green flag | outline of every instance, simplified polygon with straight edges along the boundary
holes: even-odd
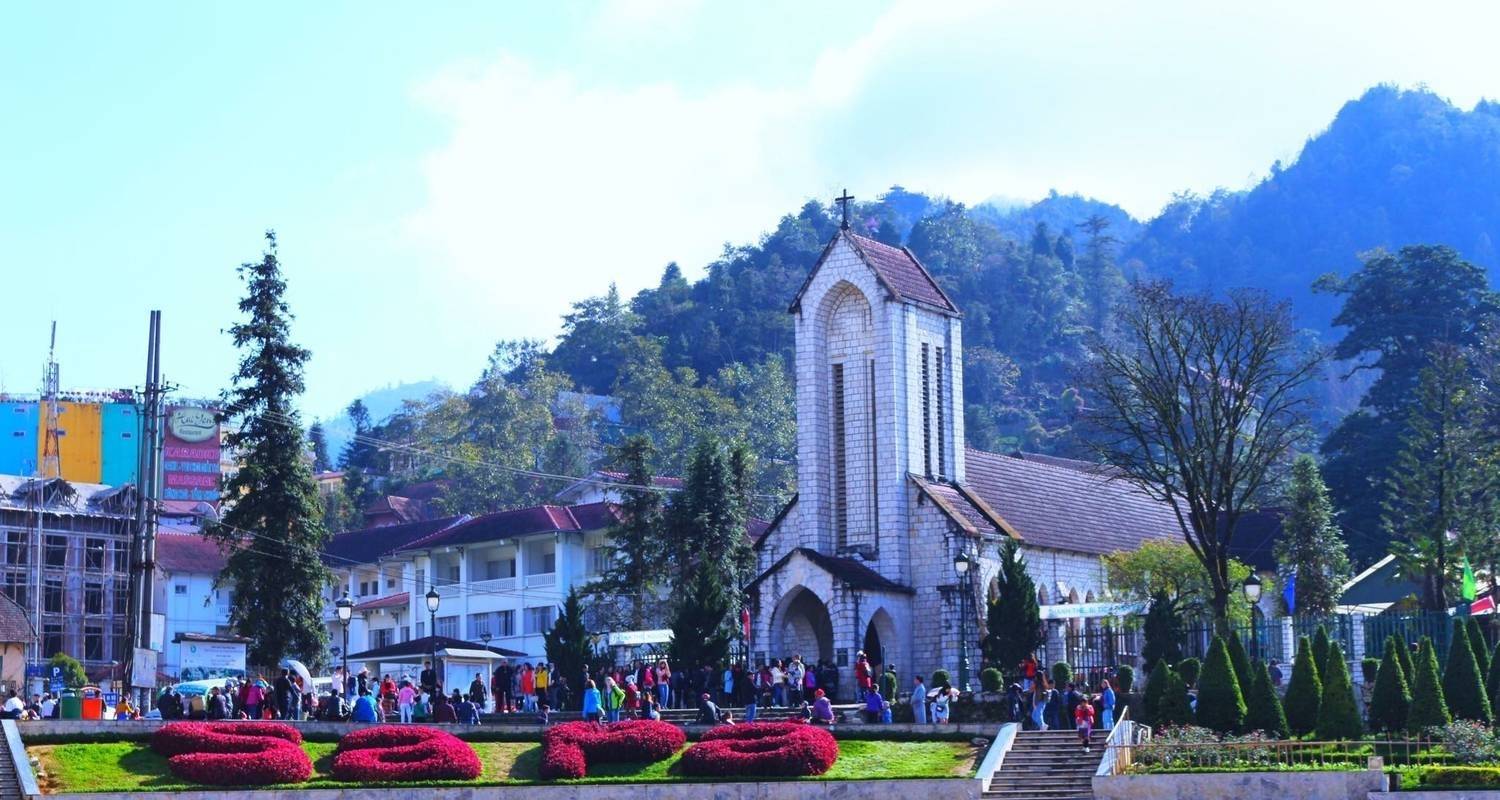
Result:
[[[1477,584],[1475,575],[1466,556],[1463,563],[1462,587],[1461,591],[1463,600],[1470,602],[1474,601],[1477,596]]]

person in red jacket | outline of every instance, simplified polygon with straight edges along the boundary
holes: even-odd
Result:
[[[860,690],[861,697],[866,693],[873,684],[870,665],[864,652],[860,651],[857,655],[855,670],[856,683]]]
[[[1081,700],[1074,711],[1075,724],[1079,733],[1084,753],[1090,752],[1090,743],[1095,714],[1092,700],[1087,693],[1083,691]]]

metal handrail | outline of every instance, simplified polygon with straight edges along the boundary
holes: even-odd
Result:
[[[1129,706],[1125,705],[1104,743],[1105,750],[1095,774],[1099,776],[1107,776],[1119,774],[1131,764],[1131,754],[1129,746],[1134,743],[1137,725],[1129,719]]]

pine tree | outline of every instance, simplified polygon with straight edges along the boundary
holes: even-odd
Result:
[[[1467,620],[1469,642],[1479,670],[1479,674],[1483,677],[1488,675],[1490,664],[1489,658],[1490,652],[1490,647],[1484,636],[1483,629],[1477,617],[1469,616]]]
[[[1328,675],[1323,685],[1323,692],[1317,720],[1316,732],[1319,739],[1326,741],[1357,741],[1364,735],[1358,703],[1355,697],[1352,680],[1341,649],[1337,643],[1333,643],[1330,648]]]
[[[1373,730],[1390,733],[1406,731],[1408,711],[1411,703],[1411,694],[1397,654],[1399,648],[1391,646],[1394,636],[1388,639],[1377,676],[1369,709],[1370,724]]]
[[[988,662],[1003,671],[1013,669],[1028,655],[1035,653],[1044,641],[1035,585],[1029,575],[1024,555],[1014,539],[1005,539],[999,547],[1000,567],[997,596],[989,604],[987,619],[987,632],[982,643],[983,652]]]
[[[1414,659],[1415,676],[1412,682],[1411,693],[1412,698],[1407,717],[1407,731],[1414,735],[1425,733],[1429,728],[1447,725],[1452,719],[1445,700],[1432,641],[1424,636]]]
[[[1300,640],[1285,698],[1284,706],[1290,730],[1294,735],[1302,736],[1312,732],[1316,728],[1323,690],[1322,682],[1318,671],[1314,664],[1314,647],[1304,635]]]
[[[1194,713],[1188,697],[1187,686],[1179,674],[1168,669],[1154,714],[1153,725],[1158,728],[1190,725],[1194,723]]]
[[[581,697],[582,680],[588,669],[593,653],[590,637],[584,622],[579,590],[575,587],[569,590],[559,614],[543,638],[547,659],[555,665],[555,673],[566,677],[575,689],[575,696]]]
[[[1282,535],[1277,541],[1275,555],[1283,575],[1296,574],[1296,612],[1303,615],[1320,616],[1334,613],[1344,581],[1351,575],[1344,536],[1334,521],[1334,509],[1316,462],[1311,455],[1301,455],[1295,461],[1284,501],[1288,510],[1282,521]]]
[[[622,441],[616,451],[615,466],[625,472],[625,482],[630,488],[622,488],[618,522],[611,526],[608,537],[610,557],[601,575],[585,588],[585,593],[610,612],[611,621],[628,626],[629,630],[646,630],[646,612],[651,607],[662,576],[660,554],[666,550],[660,494],[651,488],[653,475],[650,467],[655,455],[651,441],[643,436],[631,436]]]
[[[1442,677],[1442,689],[1448,708],[1454,719],[1466,719],[1487,724],[1491,721],[1491,707],[1486,694],[1483,677],[1480,672],[1466,631],[1467,626],[1461,617],[1452,622],[1452,631],[1447,660]]]
[[[678,586],[687,585],[699,563],[712,564],[719,572],[724,586],[737,591],[752,578],[753,558],[744,533],[748,499],[745,494],[747,463],[743,446],[725,447],[716,437],[708,436],[699,441],[685,476],[683,490],[674,496],[665,517],[671,545],[666,552],[671,575]]]
[[[1174,672],[1164,658],[1156,662],[1154,668],[1150,671],[1142,700],[1142,717],[1140,721],[1150,727],[1157,727],[1156,714],[1162,698]]]
[[[230,389],[225,394],[222,418],[230,423],[225,445],[240,455],[241,467],[225,484],[224,496],[232,501],[220,522],[204,531],[228,553],[227,564],[217,579],[218,585],[234,585],[229,622],[237,633],[251,639],[248,655],[250,664],[270,665],[292,656],[316,670],[326,661],[328,635],[323,620],[325,590],[331,579],[319,556],[328,536],[322,522],[322,509],[305,455],[303,432],[294,400],[303,390],[302,370],[311,353],[288,340],[291,318],[285,299],[286,283],[279,264],[274,233],[266,233],[267,249],[260,262],[240,265],[238,272],[246,284],[246,294],[238,306],[246,318],[230,327],[231,337],[242,355]],[[245,547],[247,536],[253,536],[254,547]]]
[[[1243,690],[1248,691],[1253,675],[1251,668],[1251,661],[1237,632],[1231,630],[1227,642],[1229,655],[1238,681]]]
[[[1216,636],[1211,644],[1198,686],[1197,705],[1196,713],[1198,724],[1222,734],[1236,733],[1242,730],[1246,718],[1247,708],[1229,652],[1223,638]]]
[[[1267,665],[1263,662],[1257,661],[1252,668],[1252,679],[1250,692],[1246,699],[1247,713],[1245,728],[1250,731],[1261,731],[1267,735],[1280,739],[1290,738],[1289,728],[1281,701],[1277,695],[1271,682]]]
[[[308,430],[308,444],[313,460],[313,472],[318,473],[327,472],[333,468],[329,453],[325,430],[321,422],[314,422]]]
[[[1315,633],[1313,644],[1313,650],[1314,664],[1318,672],[1321,681],[1327,674],[1331,640],[1325,626],[1319,625]]]
[[[346,412],[353,426],[353,435],[345,446],[338,465],[343,472],[343,492],[348,502],[349,518],[345,521],[348,528],[362,527],[364,511],[378,496],[374,483],[373,473],[379,451],[377,446],[369,438],[372,431],[372,421],[368,410],[362,400],[356,399],[347,407]]]
[[[1142,655],[1147,670],[1153,674],[1158,663],[1165,662],[1169,665],[1176,665],[1181,658],[1180,644],[1184,637],[1183,626],[1177,603],[1165,590],[1159,590],[1151,595],[1150,603],[1143,625],[1145,643]]]
[[[734,628],[729,621],[731,602],[717,575],[718,564],[706,562],[696,568],[688,581],[675,591],[678,596],[669,625],[673,635],[667,649],[671,661],[686,669],[695,669],[704,664],[713,665],[726,661],[734,634]]]

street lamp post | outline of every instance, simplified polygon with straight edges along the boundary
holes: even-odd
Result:
[[[354,607],[354,603],[347,592],[335,603],[337,615],[342,624],[342,647],[341,651],[342,667],[342,680],[343,686],[339,687],[339,694],[347,699],[349,694],[349,683],[348,650],[349,628]]]
[[[1252,655],[1259,659],[1259,631],[1257,625],[1258,604],[1262,591],[1262,582],[1255,573],[1251,572],[1242,585],[1242,591],[1250,606],[1251,622]]]
[[[968,637],[968,575],[973,562],[966,550],[960,550],[954,561],[954,567],[959,579],[960,605],[959,673],[958,680],[960,692],[970,692],[970,667],[967,643]]]
[[[426,604],[430,617],[429,633],[431,644],[431,654],[430,667],[433,672],[433,690],[436,691],[438,683],[437,658],[437,643],[435,623],[435,616],[440,604],[440,595],[433,586],[425,595]]]

